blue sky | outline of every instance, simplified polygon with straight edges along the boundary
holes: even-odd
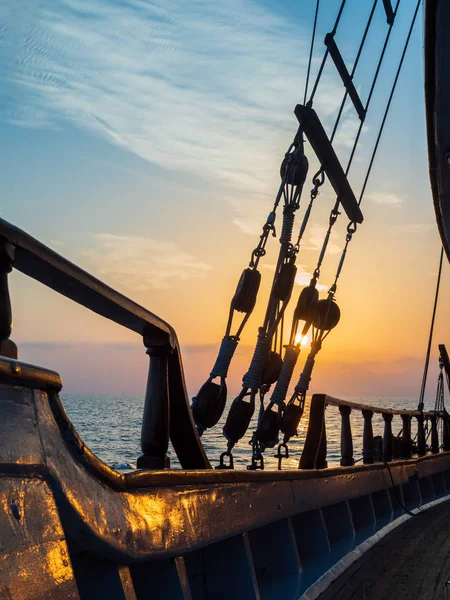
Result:
[[[192,392],[208,371],[224,327],[228,303],[238,275],[248,259],[279,183],[279,164],[297,128],[293,108],[301,102],[315,2],[229,0],[222,2],[63,0],[38,0],[28,4],[4,0],[0,6],[0,145],[3,191],[0,214],[174,324],[186,349],[187,376]],[[422,22],[419,17],[363,206],[366,220],[355,238],[339,296],[344,317],[324,356],[327,386],[336,381],[341,393],[368,393],[382,373],[387,382],[392,361],[410,361],[415,375],[397,368],[406,390],[412,393],[418,376],[439,249],[428,183],[423,101]],[[108,376],[117,344],[136,344],[136,338],[16,274],[12,279],[16,339],[22,346],[22,358],[62,370],[70,391],[109,390]],[[357,193],[413,10],[413,3],[403,0],[386,60],[350,179]],[[300,262],[299,284],[309,281],[334,199],[331,189],[325,188],[313,215]],[[372,1],[348,0],[336,40],[350,69]],[[373,68],[387,28],[381,0],[374,16],[374,25],[354,80],[362,98],[366,98]],[[329,62],[314,105],[329,131],[342,97],[342,85]],[[332,28],[338,1],[322,0],[313,66],[314,76],[323,52],[323,35]],[[349,102],[335,143],[344,165],[358,123]],[[333,236],[321,284],[330,285],[345,235],[346,220],[342,217]],[[263,306],[250,321],[239,368],[244,370]],[[265,264],[262,298],[269,285],[277,247],[273,242]],[[94,359],[105,374],[104,383],[97,382],[95,370],[81,382],[76,369],[87,369]],[[360,365],[358,386],[337,367],[339,363]],[[113,385],[136,390],[131,378]],[[237,387],[242,373],[236,370],[231,377]],[[390,382],[385,395],[402,388]],[[376,361],[375,375],[364,377]],[[318,165],[310,152],[311,172]],[[443,337],[448,323],[440,317]]]

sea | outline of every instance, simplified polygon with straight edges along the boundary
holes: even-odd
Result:
[[[69,417],[80,435],[89,448],[101,459],[111,467],[118,470],[135,468],[137,458],[140,454],[140,434],[144,401],[143,396],[121,395],[77,395],[63,394],[62,400]],[[340,457],[340,416],[338,408],[330,406],[326,409],[327,453],[328,466],[339,465]],[[205,432],[201,438],[212,467],[218,464],[220,455],[226,448],[226,441],[222,434],[223,424],[231,398],[222,419],[217,426]],[[282,461],[283,468],[297,469],[305,439],[311,398],[307,398],[305,412],[299,426],[298,435],[289,442],[289,458]],[[346,397],[346,400],[382,407],[414,410],[417,406],[417,398]],[[251,446],[249,441],[257,423],[257,410],[247,434],[236,446],[233,451],[235,469],[246,469],[251,461]],[[360,412],[352,411],[351,418],[355,461],[362,460],[362,445],[363,419]],[[264,462],[266,469],[277,469],[279,461],[275,458],[276,448],[266,449]],[[381,415],[374,415],[373,421],[374,435],[383,435],[384,423]],[[181,469],[180,464],[172,447],[169,447],[168,453],[172,469]],[[401,417],[393,417],[393,432],[396,436],[401,430]],[[433,409],[434,399],[427,399],[425,405],[426,409]],[[412,426],[412,436],[416,432],[414,420]]]

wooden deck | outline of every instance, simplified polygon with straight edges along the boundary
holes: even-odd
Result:
[[[320,596],[320,600],[352,600],[356,599],[367,600],[409,600],[413,599],[428,600],[443,600],[445,596],[445,584],[450,578],[450,501],[446,501],[410,519],[385,537],[357,561]]]

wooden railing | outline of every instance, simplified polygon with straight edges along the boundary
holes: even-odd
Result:
[[[211,468],[193,421],[186,389],[179,345],[175,331],[169,324],[108,286],[16,227],[0,219],[0,355],[16,360],[18,356],[17,348],[11,340],[12,314],[8,286],[8,274],[15,268],[92,311],[139,334],[151,358],[146,392],[141,441],[142,453],[138,460],[138,466],[147,469],[162,469],[168,465],[167,451],[170,438],[182,467],[186,469]],[[450,450],[449,414],[389,409],[355,403],[323,395],[314,395],[312,399],[307,434],[299,466],[303,469],[327,467],[327,448],[325,418],[325,407],[337,407],[341,417],[341,466],[351,466],[355,463],[354,446],[350,416],[352,412],[359,412],[364,421],[363,428],[362,460],[364,464],[401,458],[411,458],[413,452],[422,457],[429,451],[436,454],[441,449]],[[382,443],[374,438],[372,421],[374,414],[380,414],[385,422]],[[401,435],[393,436],[393,419],[401,419]],[[413,419],[417,426],[416,440],[412,440],[411,427]],[[438,419],[442,419],[442,439],[439,439]]]
[[[12,325],[12,315],[8,284],[8,275],[12,269],[16,269],[92,311],[140,335],[151,359],[146,393],[141,442],[143,454],[138,460],[138,466],[159,470],[168,464],[167,451],[170,438],[182,468],[197,469],[210,467],[191,415],[186,389],[179,345],[175,331],[169,324],[108,286],[24,232],[0,218],[0,355],[17,360],[18,355],[17,347],[10,339]]]
[[[363,421],[362,460],[363,464],[372,464],[376,462],[388,462],[399,459],[409,459],[414,455],[423,456],[430,452],[435,455],[441,450],[450,451],[450,415],[445,411],[441,412],[393,409],[367,405],[339,399],[322,394],[312,395],[307,434],[300,462],[300,469],[322,469],[327,467],[326,406],[338,408],[341,418],[340,439],[340,466],[351,466],[355,464],[354,443],[350,418],[352,411],[361,415]],[[384,422],[382,439],[374,439],[373,418],[375,414],[381,415]],[[393,434],[394,419],[399,420],[400,432],[397,436]],[[417,431],[414,440],[411,434],[413,419],[417,427]],[[443,427],[437,427],[440,420]]]

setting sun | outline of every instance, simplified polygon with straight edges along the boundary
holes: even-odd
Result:
[[[295,343],[296,345],[301,344],[299,345],[304,346],[308,345],[309,341],[308,335],[306,335],[302,337],[301,333],[298,333],[295,338]]]

